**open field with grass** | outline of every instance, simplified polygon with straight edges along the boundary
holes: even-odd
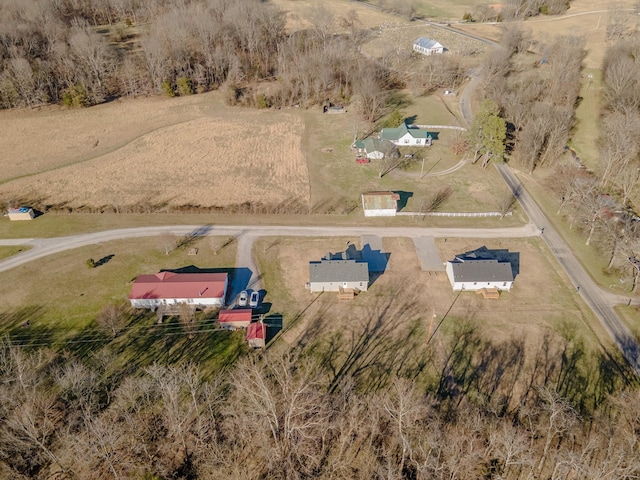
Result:
[[[29,249],[29,247],[25,246],[1,246],[0,249],[0,260],[7,258],[13,255],[15,255],[21,252]]]
[[[0,126],[10,134],[3,136],[2,150],[13,152],[1,160],[0,171],[5,172],[5,183],[0,186],[0,196],[5,202],[22,199],[33,203],[76,209],[98,209],[102,207],[129,210],[147,206],[226,206],[246,203],[272,205],[289,202],[308,206],[309,198],[307,165],[300,143],[305,126],[297,114],[236,109],[231,113],[230,109],[220,106],[218,92],[175,101],[160,98],[115,102],[84,110],[66,110],[54,109],[34,118],[28,114],[14,123],[12,112],[2,112]],[[101,147],[102,136],[106,145],[92,155],[92,149]],[[163,115],[154,123],[154,116]],[[22,174],[23,178],[9,179]],[[50,159],[46,152],[54,152]],[[153,119],[146,122],[147,114]],[[42,139],[39,132],[46,132]],[[84,133],[78,136],[80,127]]]

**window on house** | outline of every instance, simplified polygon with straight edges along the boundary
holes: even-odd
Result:
[[[472,283],[475,285],[477,285],[477,282]]]
[[[507,286],[507,282],[503,282],[503,286]]]
[[[404,142],[406,144],[410,143],[409,142],[409,139],[405,139]]]

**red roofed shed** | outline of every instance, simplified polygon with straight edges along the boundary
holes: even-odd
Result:
[[[247,341],[251,347],[256,348],[264,348],[266,343],[266,325],[261,322],[256,322],[250,324],[247,329],[247,333],[246,337]]]
[[[139,308],[156,308],[163,304],[168,305],[182,303],[204,307],[209,306],[223,307],[225,300],[228,283],[228,273],[185,273],[161,272],[154,275],[139,275],[132,286],[129,297],[132,307]]]
[[[251,322],[252,313],[252,309],[234,309],[230,310],[224,310],[220,311],[218,319],[219,325],[224,328],[233,330],[243,328],[247,328]]]

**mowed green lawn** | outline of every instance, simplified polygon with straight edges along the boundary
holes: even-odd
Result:
[[[154,314],[143,310],[136,311],[121,335],[114,339],[97,327],[96,318],[104,306],[110,304],[126,304],[132,281],[140,274],[152,274],[164,269],[199,268],[233,273],[236,253],[235,241],[223,248],[215,256],[210,244],[211,237],[199,240],[190,246],[198,248],[198,255],[188,255],[188,248],[182,248],[165,255],[161,237],[124,240],[84,247],[40,259],[0,274],[0,297],[3,301],[0,311],[0,333],[14,343],[30,346],[44,346],[85,357],[101,351],[108,352],[113,368],[147,364],[154,361],[167,361],[192,360],[201,362],[212,371],[234,361],[245,348],[242,333],[214,332],[211,319],[200,318],[191,339],[177,319],[168,319],[159,326]],[[85,262],[90,258],[104,261],[103,265],[90,269]],[[215,238],[222,245],[228,238]]]
[[[9,257],[17,254],[24,251],[28,250],[30,247],[26,246],[0,246],[0,260],[2,260]]]

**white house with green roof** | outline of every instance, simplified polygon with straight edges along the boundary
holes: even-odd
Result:
[[[387,140],[398,146],[431,146],[432,142],[432,135],[426,130],[418,128],[409,128],[404,122],[399,128],[383,128],[380,133],[380,139]]]
[[[357,140],[352,147],[356,149],[357,153],[371,160],[379,160],[397,151],[397,147],[392,143],[383,139],[370,137],[362,140]]]

